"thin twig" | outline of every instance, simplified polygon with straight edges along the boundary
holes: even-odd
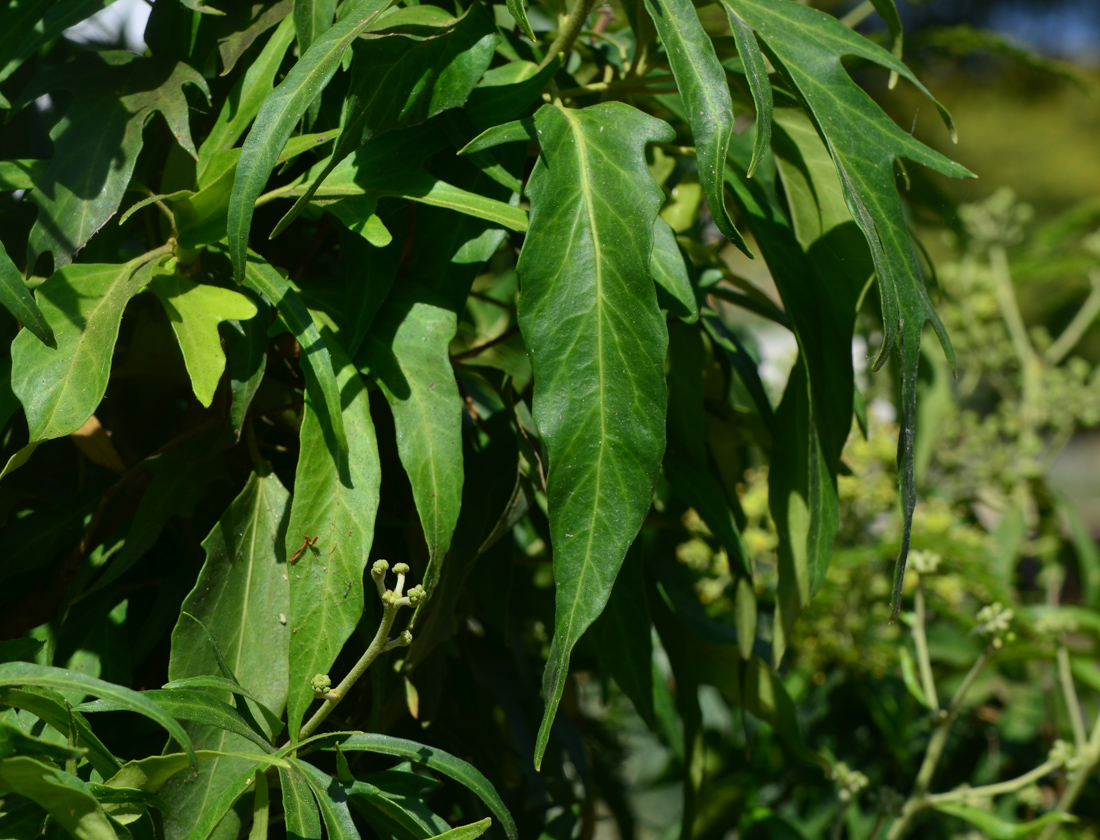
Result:
[[[450,357],[452,363],[477,356],[489,349],[493,347],[509,340],[520,333],[520,327],[514,326],[495,338],[491,339],[480,345]]]
[[[1078,343],[1093,323],[1096,317],[1100,312],[1100,270],[1092,269],[1089,276],[1092,287],[1090,293],[1071,321],[1058,337],[1047,349],[1044,354],[1045,361],[1051,365],[1057,365]]]

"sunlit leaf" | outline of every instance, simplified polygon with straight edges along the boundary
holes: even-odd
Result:
[[[2,243],[0,243],[0,304],[4,307],[34,335],[47,346],[52,348],[57,347],[53,331],[24,284],[21,274],[8,255]]]

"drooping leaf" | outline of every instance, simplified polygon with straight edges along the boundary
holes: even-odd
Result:
[[[332,430],[340,453],[348,453],[348,442],[343,420],[340,392],[329,351],[306,308],[290,283],[266,261],[250,252],[247,259],[245,281],[246,285],[267,299],[278,311],[300,344],[307,389],[312,396],[313,410],[319,413],[322,424]]]
[[[746,176],[751,178],[768,148],[771,135],[773,108],[772,90],[764,58],[751,28],[727,5],[725,7],[738,54],[742,61],[756,112],[755,135],[752,157],[746,170]]]
[[[486,805],[503,828],[509,840],[514,840],[518,837],[514,821],[491,783],[472,765],[442,750],[409,740],[371,733],[360,733],[348,736],[335,735],[320,741],[324,749],[351,751],[364,751],[407,759],[447,776],[461,784],[473,793]]]
[[[273,751],[272,747],[263,734],[252,728],[234,707],[207,692],[179,690],[151,689],[138,694],[147,702],[151,702],[173,718],[219,729],[245,739],[266,751]],[[112,712],[130,710],[123,699],[105,698],[85,703],[75,708],[82,713]]]
[[[72,748],[25,734],[21,729],[0,721],[0,760],[17,756],[40,757],[63,760],[83,757],[86,750]]]
[[[70,263],[74,254],[117,212],[143,145],[143,129],[156,111],[161,111],[174,137],[193,157],[196,153],[190,134],[187,102],[182,87],[191,83],[210,96],[204,78],[187,65],[141,58],[126,52],[87,53],[72,62],[36,78],[22,94],[16,108],[60,87],[74,94],[62,120],[50,131],[55,153],[44,180],[36,182],[30,196],[40,211],[27,243],[28,269],[32,270],[43,253],[52,252],[55,270]]]
[[[117,834],[102,807],[84,782],[75,776],[60,770],[56,766],[27,757],[14,757],[0,760],[0,782],[8,789],[30,799],[46,810],[55,821],[77,840],[116,840]]]
[[[336,11],[336,0],[294,0],[293,17],[295,34],[298,46],[299,55],[304,56],[312,44],[332,26]]]
[[[898,608],[916,495],[913,466],[913,437],[916,414],[916,384],[922,326],[930,321],[953,367],[954,357],[947,334],[928,297],[893,176],[894,161],[902,157],[953,177],[969,177],[971,172],[920,143],[896,125],[848,75],[840,58],[855,55],[890,69],[931,95],[901,61],[823,12],[783,0],[722,0],[736,15],[748,24],[802,99],[826,145],[839,176],[845,201],[870,248],[878,281],[885,334],[873,367],[879,369],[896,343],[901,352],[901,430],[899,435],[898,460],[904,522],[903,536],[895,574],[894,613]],[[936,103],[953,134],[949,115]]]
[[[230,74],[240,58],[263,33],[293,14],[293,0],[277,0],[273,4],[266,6],[259,4],[226,4],[226,8],[229,13],[223,21],[222,34],[218,40],[218,51],[223,63],[222,76]]]
[[[253,302],[240,293],[208,284],[195,283],[174,273],[156,273],[148,286],[163,305],[179,344],[196,398],[205,407],[210,407],[214,394],[225,368],[225,356],[218,331],[219,323],[231,319],[246,320],[255,317],[258,311]]]
[[[191,730],[198,747],[218,751],[240,752],[253,743],[268,751],[271,744],[225,702],[235,692],[219,691],[216,695],[180,689],[173,682],[217,673],[224,664],[243,689],[279,717],[287,701],[290,628],[285,622],[289,609],[289,588],[281,549],[291,497],[274,474],[253,474],[203,542],[207,557],[191,591],[184,600],[173,634],[168,676],[172,682],[164,691],[177,702],[204,703],[205,719],[192,712],[187,719],[202,725]],[[193,827],[197,818],[219,795],[223,786],[249,768],[249,760],[227,757],[202,763],[197,779],[175,779],[163,795],[173,811],[165,826],[175,836],[181,836]]]
[[[29,332],[21,332],[12,343],[12,387],[22,403],[26,414],[32,443],[59,437],[76,432],[92,415],[106,391],[113,352],[123,311],[128,301],[149,278],[156,262],[145,264],[102,265],[88,264],[63,267],[35,290],[37,302],[56,339],[56,347],[47,347]]]
[[[671,68],[685,108],[695,143],[699,177],[717,228],[746,254],[750,252],[740,233],[736,229],[725,205],[724,190],[724,171],[734,123],[733,105],[723,68],[690,0],[646,0],[646,8],[665,47]]]
[[[230,424],[238,440],[243,430],[249,408],[263,380],[266,368],[268,343],[267,326],[270,322],[270,306],[258,295],[254,295],[254,302],[260,311],[258,317],[240,322],[230,322],[226,330],[226,348],[228,356],[229,386],[232,397],[230,412]]]
[[[475,4],[452,25],[439,33],[418,41],[398,35],[358,40],[353,45],[353,73],[346,108],[347,116],[332,156],[272,232],[276,236],[299,214],[324,180],[343,159],[374,137],[387,131],[417,125],[448,109],[461,107],[489,65],[499,36],[483,7]]]
[[[262,191],[285,143],[314,98],[325,88],[337,69],[345,51],[366,27],[391,5],[394,0],[355,0],[338,22],[316,40],[294,66],[288,75],[264,101],[245,142],[237,169],[229,208],[228,227],[229,249],[237,280],[244,278],[247,261],[247,245],[254,203]]]
[[[59,733],[75,735],[74,742],[77,746],[88,749],[87,759],[96,771],[108,779],[120,768],[120,764],[95,735],[86,720],[81,714],[71,711],[71,706],[61,694],[47,689],[29,687],[25,689],[0,689],[0,704],[26,710],[44,721]],[[189,764],[189,757],[183,753],[185,764]]]
[[[315,695],[310,681],[317,673],[326,674],[361,618],[364,607],[363,575],[373,540],[380,488],[379,458],[366,384],[330,333],[325,336],[338,372],[337,379],[347,436],[347,452],[341,452],[320,421],[315,401],[307,398],[300,434],[301,448],[295,476],[295,492],[285,539],[286,557],[292,557],[307,537],[317,542],[302,552],[295,563],[284,567],[290,579],[290,605],[287,631],[291,632],[288,707],[288,727],[292,740],[296,740],[302,720]]]
[[[657,287],[658,300],[662,308],[686,323],[692,323],[699,319],[699,307],[691,280],[689,266],[676,240],[675,233],[665,220],[658,217],[654,224],[654,241],[650,259],[650,270]]]
[[[287,49],[294,38],[295,28],[293,18],[288,16],[282,21],[260,53],[228,95],[214,124],[198,151],[197,178],[200,186],[206,186],[204,177],[215,153],[231,149],[243,134],[259,111],[263,102],[274,88],[274,79]]]
[[[545,105],[534,117],[542,154],[528,183],[532,223],[517,268],[523,288],[517,317],[531,356],[535,376],[534,416],[548,451],[548,497],[556,589],[554,638],[543,682],[546,707],[536,746],[535,765],[540,765],[567,675],[571,650],[586,628],[603,610],[622,561],[649,508],[664,447],[665,388],[663,370],[667,337],[649,270],[654,221],[662,196],[644,164],[644,144],[673,138],[669,126],[621,103],[607,103],[576,111]]]
[[[53,331],[24,284],[21,274],[8,255],[2,243],[0,243],[0,303],[35,336],[48,347],[55,348],[56,343]]]
[[[331,840],[359,840],[359,834],[352,820],[348,805],[348,796],[344,785],[307,762],[297,761],[293,764],[302,774],[313,792],[324,822],[327,836]]]
[[[71,690],[91,694],[113,704],[116,710],[134,712],[145,716],[161,725],[186,752],[193,768],[198,764],[191,741],[176,721],[159,706],[141,693],[79,673],[59,668],[20,662],[0,663],[0,688],[36,686],[62,691]]]
[[[279,770],[280,783],[288,840],[321,840],[321,819],[307,779],[296,763],[287,768]]]

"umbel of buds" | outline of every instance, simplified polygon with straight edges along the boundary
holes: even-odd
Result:
[[[990,644],[995,650],[1003,647],[1006,641],[1011,642],[1016,638],[1015,633],[1011,631],[1011,623],[1014,617],[1014,610],[1002,606],[998,601],[982,608],[978,613],[977,618],[979,623],[972,632],[987,636],[990,640]]]

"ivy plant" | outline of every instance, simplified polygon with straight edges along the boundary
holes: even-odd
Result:
[[[956,178],[971,174],[895,125],[850,74],[924,87],[901,60],[902,37],[893,0],[875,0],[890,48],[795,0],[656,0],[595,8],[594,0],[422,3],[411,0],[283,0],[247,4],[170,0],[153,3],[141,54],[75,46],[61,34],[103,7],[100,0],[23,0],[0,13],[1,190],[12,194],[0,216],[0,301],[11,352],[0,391],[0,513],[6,524],[0,651],[0,824],[30,838],[52,825],[78,837],[263,838],[281,822],[290,837],[386,837],[567,836],[577,818],[570,778],[607,786],[578,750],[575,673],[597,667],[610,677],[652,728],[679,745],[688,837],[703,683],[778,731],[793,756],[814,763],[776,670],[798,617],[823,582],[837,528],[841,451],[864,401],[853,382],[852,343],[858,317],[881,325],[876,368],[894,358],[901,398],[898,467],[905,528],[892,597],[896,613],[916,498],[913,442],[922,329],[930,321],[950,363],[952,347],[925,288],[925,268],[906,218],[904,161]],[[701,609],[661,534],[692,510],[719,542],[730,564],[733,612],[717,618]],[[760,591],[743,537],[742,474],[766,463],[779,558],[778,590]],[[794,334],[799,354],[781,395],[768,393],[738,312],[751,312]],[[775,296],[729,269],[727,247],[763,264]],[[669,660],[675,691],[655,672],[652,627]]]

